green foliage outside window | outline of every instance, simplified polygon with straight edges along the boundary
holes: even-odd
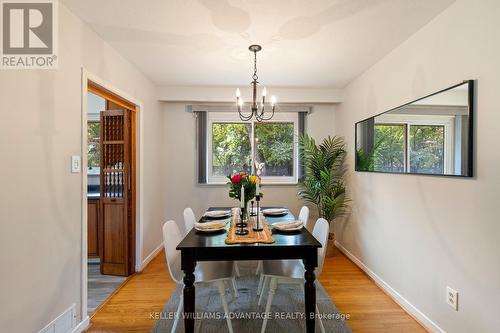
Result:
[[[88,125],[88,168],[91,169],[94,167],[99,167],[100,163],[100,122],[89,122]]]
[[[405,153],[406,131],[406,125],[378,124],[375,127],[375,137],[376,147],[374,155],[374,171],[399,172],[404,172],[405,168]]]
[[[252,159],[252,124],[248,123],[212,123],[212,176],[226,176],[241,171],[252,172],[252,163],[264,163],[261,176],[293,176],[294,172],[294,123],[254,123],[255,139],[254,147],[255,155]]]
[[[212,174],[216,176],[226,176],[233,173],[243,171],[250,173],[251,169],[251,143],[250,138],[251,128],[251,124],[231,123],[214,123],[212,126]]]
[[[256,161],[259,163],[264,163],[263,176],[293,176],[294,127],[293,123],[257,123],[255,127],[256,153]]]
[[[410,171],[414,173],[443,174],[444,172],[444,126],[436,125],[410,125]]]

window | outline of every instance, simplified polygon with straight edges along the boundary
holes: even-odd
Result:
[[[87,143],[88,163],[87,174],[95,176],[100,174],[100,111],[105,110],[106,108],[106,99],[89,91],[87,95],[87,108],[88,106],[87,115],[88,119],[87,126],[87,136],[88,138]]]
[[[261,169],[261,175],[264,183],[296,183],[298,170],[297,154],[298,150],[298,113],[283,113],[275,114],[272,121],[260,123],[256,121],[246,122],[241,121],[237,114],[226,112],[208,112],[207,123],[207,152],[206,169],[208,183],[227,183],[227,175],[242,171],[256,174],[256,163]]]
[[[288,177],[293,177],[294,173],[294,122],[273,123],[255,123],[255,162],[263,166],[261,176]]]
[[[396,115],[382,115],[375,125],[374,156],[374,171],[401,172],[408,171],[412,173],[431,174],[444,174],[453,172],[454,164],[453,158],[454,130],[453,117],[445,116],[415,116],[408,120],[408,114],[404,120]]]
[[[87,126],[88,132],[88,167],[89,171],[95,169],[99,170],[100,164],[100,143],[99,139],[100,135],[100,122],[91,121],[90,123],[89,121]]]
[[[251,172],[252,159],[251,130],[251,124],[233,123],[212,123],[211,129],[212,133],[212,176],[226,176],[233,173],[237,170]]]

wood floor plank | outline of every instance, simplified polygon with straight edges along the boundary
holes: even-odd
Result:
[[[337,250],[334,256],[326,259],[320,281],[342,314],[349,314],[350,318],[347,323],[353,332],[372,333],[390,333],[395,332],[416,333],[427,332],[424,328],[402,309],[371,280],[368,276],[346,257]],[[106,304],[97,311],[91,320],[91,325],[87,332],[117,333],[140,332],[149,332],[155,324],[155,320],[150,318],[150,313],[161,311],[175,287],[169,276],[165,262],[163,251],[140,273],[135,274]]]

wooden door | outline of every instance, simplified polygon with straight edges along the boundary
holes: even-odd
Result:
[[[134,243],[133,238],[135,234],[132,198],[132,146],[131,111],[126,109],[102,111],[100,116],[101,124],[101,158],[100,189],[101,193],[100,210],[102,237],[101,256],[101,274],[128,276],[134,272]]]
[[[88,257],[99,257],[99,222],[98,224],[99,218],[99,200],[90,199],[92,200],[88,200]]]

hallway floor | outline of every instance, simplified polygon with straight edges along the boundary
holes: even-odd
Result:
[[[104,275],[100,274],[100,267],[99,263],[88,263],[88,304],[87,309],[90,316],[103,302],[107,298],[128,278],[120,276]]]

